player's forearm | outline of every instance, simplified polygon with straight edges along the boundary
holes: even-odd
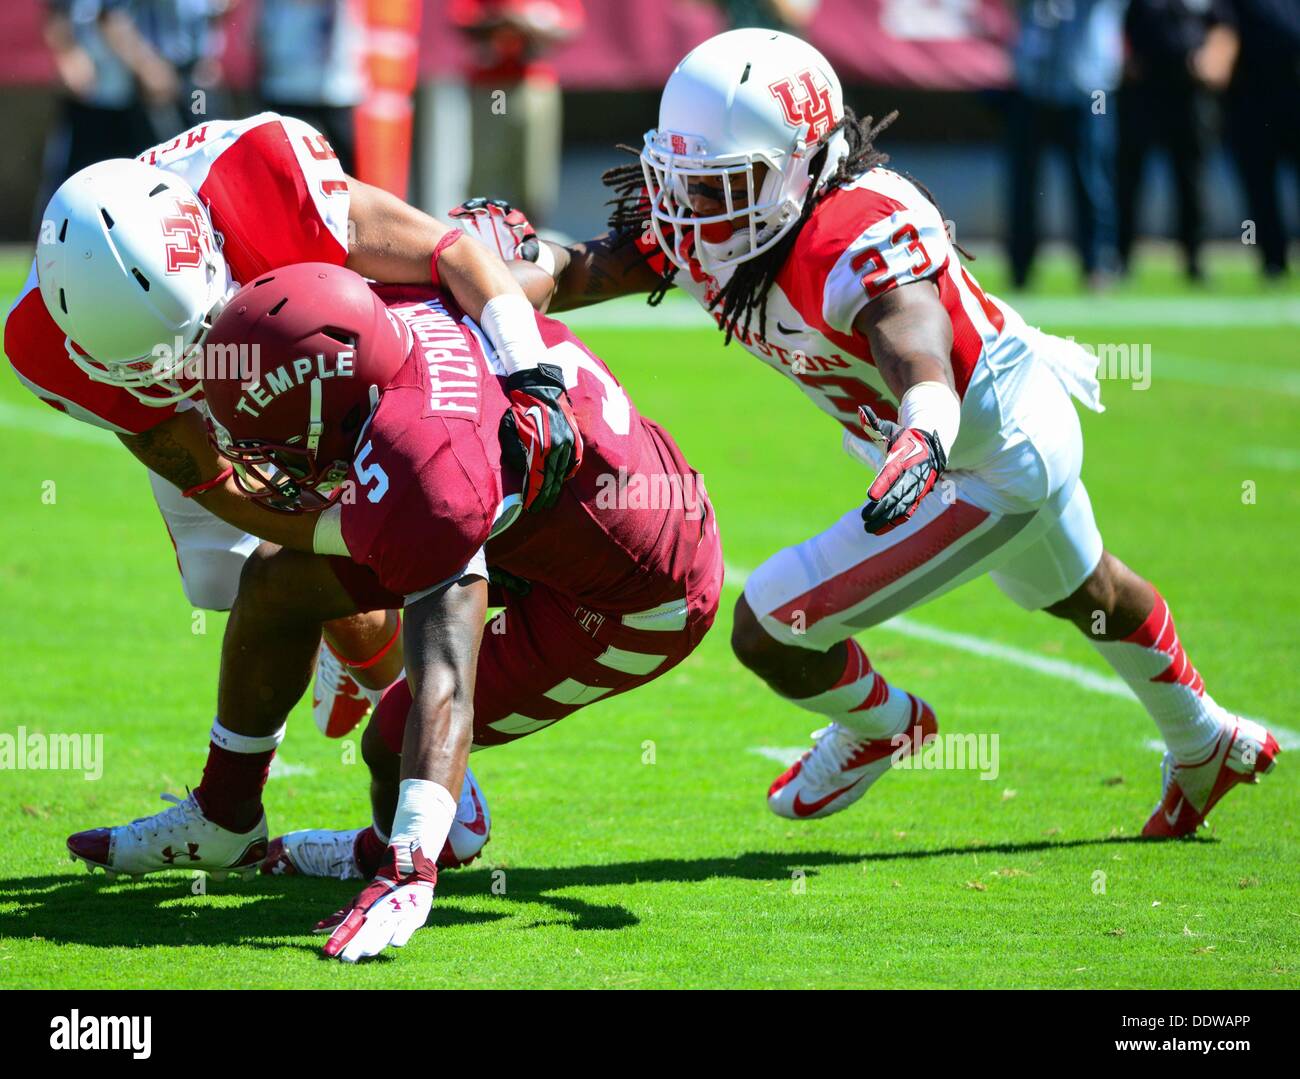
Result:
[[[399,795],[391,836],[396,849],[417,841],[428,857],[436,858],[449,831],[472,743],[474,690],[479,647],[487,601],[486,581],[471,577],[407,606],[403,642],[409,665],[412,699],[403,740]]]
[[[487,606],[487,582],[478,577],[468,577],[408,604],[404,624],[403,643],[409,666],[412,704],[404,738],[401,778],[430,780],[450,784],[449,789],[458,790],[472,739],[473,702],[479,650]]]
[[[313,543],[317,514],[288,514],[269,511],[240,493],[232,478],[226,478],[223,483],[193,497],[206,510],[241,531],[284,547],[309,553],[315,553]]]
[[[452,228],[386,192],[349,177],[351,241],[347,265],[356,272],[382,282],[418,284],[432,282],[432,259],[439,244]],[[527,298],[508,267],[484,246],[463,235],[456,243],[444,248],[438,259],[438,275],[442,284],[451,291],[461,309],[477,322],[485,307],[494,297],[509,295]]]
[[[290,515],[271,512],[242,495],[228,474],[229,463],[218,455],[207,438],[206,427],[197,410],[190,409],[174,416],[148,431],[133,435],[120,435],[120,440],[146,467],[191,497],[205,509],[240,530],[287,547],[311,552],[316,515]]]
[[[509,374],[535,368],[546,353],[535,319],[533,303],[505,263],[481,243],[380,190],[350,179],[352,240],[347,261],[348,267],[365,276],[389,283],[424,283],[433,281],[435,255],[437,280],[452,294],[460,308],[483,329]]]
[[[403,742],[400,778],[433,781],[453,792],[459,791],[462,782],[472,740],[472,702],[464,701],[454,684],[425,688],[412,702]]]
[[[633,242],[616,242],[613,233],[566,247],[553,244],[549,246],[555,258],[555,290],[549,309],[552,313],[581,307],[623,296],[650,292],[658,282],[658,278],[645,264],[644,257]]]

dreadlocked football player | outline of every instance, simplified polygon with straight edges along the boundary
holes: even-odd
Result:
[[[1083,437],[1071,397],[1100,412],[1095,358],[1074,344],[1030,328],[1010,306],[986,294],[959,261],[938,208],[922,186],[887,167],[874,141],[889,121],[859,120],[843,106],[838,76],[819,52],[791,35],[748,28],[717,35],[686,55],[665,84],[657,128],[647,133],[638,163],[605,175],[616,196],[609,234],[569,248],[545,246],[535,260],[556,278],[551,312],[644,292],[654,304],[673,286],[696,298],[726,336],[784,375],[843,427],[843,447],[876,472],[866,495],[829,528],[768,558],[748,580],[735,610],[733,645],[737,658],[779,694],[826,721],[810,750],[771,784],[767,803],[779,815],[802,820],[836,813],[860,799],[896,758],[935,735],[937,718],[924,700],[886,681],[854,636],[985,573],[1018,605],[1072,621],[1121,676],[1153,717],[1167,745],[1162,798],[1142,832],[1158,838],[1191,834],[1230,787],[1269,771],[1280,748],[1265,727],[1224,710],[1206,691],[1158,591],[1105,549],[1080,475]],[[455,212],[464,226],[525,257],[539,248],[522,213],[474,199]]]

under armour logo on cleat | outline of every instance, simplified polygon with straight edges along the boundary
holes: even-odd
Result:
[[[186,851],[174,851],[171,846],[164,848],[161,853],[163,860],[169,864],[174,864],[178,858],[187,857],[192,861],[199,860],[198,850],[200,845],[194,842],[188,842]]]

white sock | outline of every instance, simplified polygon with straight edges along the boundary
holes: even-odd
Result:
[[[431,863],[435,862],[448,836],[456,811],[456,800],[444,787],[434,781],[418,779],[405,779],[399,784],[399,798],[389,844],[397,853],[397,865],[402,872],[408,873],[412,870],[410,849],[417,844]]]
[[[229,752],[246,754],[261,753],[276,749],[282,741],[286,730],[286,725],[282,724],[278,730],[269,735],[257,737],[244,735],[233,732],[224,727],[219,718],[215,716],[210,735],[211,742]]]
[[[820,694],[791,701],[801,708],[824,715],[866,739],[890,738],[905,729],[911,717],[910,703],[905,693],[892,687],[873,669],[865,652],[855,639],[850,638],[845,641],[848,648],[848,657],[844,673],[834,686]]]
[[[1205,691],[1202,679],[1183,649],[1172,618],[1162,597],[1157,593],[1154,608],[1142,626],[1121,641],[1092,640],[1093,645],[1130,687],[1156,723],[1167,745],[1179,763],[1194,764],[1206,758],[1219,738],[1226,713]]]

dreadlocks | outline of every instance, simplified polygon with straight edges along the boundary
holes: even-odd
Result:
[[[894,122],[898,115],[895,109],[877,123],[872,116],[859,119],[847,106],[843,118],[830,134],[843,131],[848,149],[824,185],[810,185],[798,220],[778,243],[762,254],[739,264],[724,288],[710,303],[711,310],[720,306],[721,325],[725,332],[724,345],[738,332],[748,338],[755,313],[758,317],[758,333],[765,334],[767,294],[817,204],[833,191],[851,183],[868,170],[888,162],[890,156],[874,146],[876,137]],[[602,182],[614,192],[608,226],[617,234],[616,245],[633,241],[648,229],[650,209],[640,162],[611,168],[604,173]],[[673,285],[678,268],[669,261],[648,301],[656,306]],[[828,148],[824,146],[810,163],[810,175],[815,178],[823,169]],[[937,207],[932,194],[911,176],[906,177]],[[639,155],[634,147],[620,145],[618,149]]]

